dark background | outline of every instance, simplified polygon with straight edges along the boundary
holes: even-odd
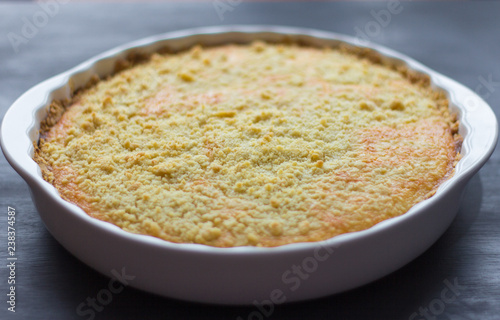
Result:
[[[309,27],[355,35],[357,29],[366,30],[370,39],[404,53],[473,89],[489,79],[497,83],[488,89],[483,85],[480,93],[499,116],[500,108],[500,4],[493,2],[401,2],[401,13],[390,15],[390,21],[377,22],[371,11],[387,10],[387,3],[351,2],[241,2],[219,17],[212,1],[129,4],[75,3],[57,5],[57,12],[38,29],[38,33],[14,49],[7,35],[14,33],[22,37],[23,25],[43,9],[37,3],[0,3],[0,112],[2,116],[17,97],[34,85],[116,45],[158,33],[192,27],[226,24],[270,24]],[[432,248],[402,269],[376,282],[348,292],[307,302],[278,306],[269,319],[411,319],[413,313],[431,307],[427,319],[500,319],[500,198],[498,191],[500,172],[500,155],[497,151],[468,185],[457,218],[449,229]],[[2,154],[0,158],[0,298],[0,319],[87,319],[76,314],[76,306],[108,286],[109,279],[102,276],[77,260],[57,243],[45,229],[32,203],[27,186],[8,164]],[[188,303],[160,297],[127,287],[113,299],[94,319],[238,319],[246,319],[256,308],[215,306]],[[7,312],[7,206],[15,207],[17,236],[16,313]],[[456,282],[461,286],[455,294],[448,290],[446,284]],[[441,295],[444,290],[447,295],[445,303]],[[426,318],[414,315],[413,320]]]

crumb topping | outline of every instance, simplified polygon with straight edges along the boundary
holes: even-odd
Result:
[[[456,126],[443,95],[396,70],[343,51],[256,42],[250,45],[229,45],[207,48],[195,47],[188,51],[175,54],[153,55],[148,62],[131,67],[78,93],[57,123],[50,126],[39,143],[35,158],[42,168],[45,179],[52,183],[64,198],[80,206],[91,216],[114,224],[130,232],[155,236],[172,242],[197,243],[221,247],[244,246],[276,246],[290,243],[323,240],[344,233],[366,229],[383,220],[404,214],[414,205],[430,196],[441,182],[451,174],[458,154],[456,150]]]

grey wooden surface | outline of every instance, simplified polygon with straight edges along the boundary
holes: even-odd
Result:
[[[272,24],[311,27],[354,35],[357,29],[367,30],[370,39],[407,54],[436,70],[455,79],[473,89],[490,80],[497,83],[480,88],[480,92],[499,115],[500,107],[500,4],[492,2],[475,3],[459,2],[402,2],[402,11],[378,22],[372,13],[387,9],[387,4],[359,2],[265,3],[243,1],[221,15],[217,14],[212,2],[198,3],[181,2],[137,4],[93,4],[71,3],[58,5],[57,12],[44,21],[38,4],[0,3],[0,112],[2,116],[13,101],[30,87],[51,76],[59,73],[96,54],[120,44],[149,35],[196,26],[227,24]],[[425,253],[398,271],[376,282],[348,292],[316,300],[276,307],[269,319],[500,319],[500,197],[498,191],[500,172],[500,155],[497,151],[467,187],[457,219],[439,241]],[[27,186],[8,164],[2,154],[0,158],[0,298],[0,319],[88,319],[77,314],[76,307],[90,297],[95,297],[110,281],[77,260],[54,240],[44,227],[32,203]],[[260,319],[253,313],[254,307],[229,307],[194,304],[160,297],[127,287],[124,291],[113,296],[112,301],[96,314],[95,319],[239,319]],[[7,206],[15,207],[17,214],[16,314],[7,311]],[[17,53],[7,35],[14,33],[23,37],[22,27],[38,15],[37,33],[17,46]],[[446,288],[455,281],[459,286],[455,292]]]

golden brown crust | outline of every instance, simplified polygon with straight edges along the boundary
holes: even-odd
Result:
[[[381,221],[407,212],[414,204],[433,195],[440,183],[452,175],[454,166],[459,159],[461,138],[458,134],[458,120],[449,111],[445,94],[429,88],[429,78],[404,67],[391,65],[371,50],[344,48],[337,50],[281,45],[272,45],[258,42],[248,46],[229,45],[204,49],[198,46],[180,54],[154,55],[147,61],[143,56],[117,65],[118,74],[79,91],[70,103],[53,102],[41,127],[42,133],[34,157],[41,167],[44,179],[52,183],[64,199],[74,203],[96,218],[113,223],[128,231],[151,235],[173,242],[201,243],[221,247],[248,245],[275,246],[297,242],[323,240],[342,233],[363,230]]]

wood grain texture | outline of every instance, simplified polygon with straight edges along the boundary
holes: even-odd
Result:
[[[17,97],[36,83],[61,72],[96,54],[120,44],[154,34],[192,27],[223,24],[271,24],[310,27],[354,35],[357,27],[362,30],[376,18],[370,13],[388,9],[386,3],[345,2],[282,3],[244,2],[224,13],[222,22],[211,3],[193,3],[171,2],[167,3],[128,4],[70,3],[58,6],[58,12],[39,28],[37,34],[14,50],[6,35],[12,32],[22,36],[23,25],[42,9],[38,4],[0,4],[0,112],[2,116]],[[433,316],[432,311],[440,311],[440,298],[448,283],[457,281],[462,287],[456,296],[447,291],[449,301],[435,319],[498,319],[500,312],[500,199],[499,191],[500,152],[496,152],[467,187],[457,219],[439,241],[425,253],[398,271],[369,285],[344,293],[312,301],[276,307],[271,316],[263,319],[410,319],[421,308],[430,308],[428,315]],[[389,24],[372,33],[371,39],[408,55],[475,90],[482,84],[481,93],[499,115],[500,111],[500,65],[497,60],[500,55],[499,18],[500,4],[492,2],[473,3],[459,2],[403,2],[401,13],[391,15]],[[8,164],[4,157],[0,155],[0,296],[6,297],[8,271],[6,267],[7,248],[7,206],[16,207],[17,216],[17,296],[16,315],[6,311],[8,304],[0,300],[0,319],[88,319],[77,314],[76,307],[88,297],[96,297],[100,290],[107,287],[109,280],[77,260],[52,238],[43,225],[31,200],[27,186]],[[246,319],[257,309],[253,307],[230,307],[193,304],[160,297],[126,287],[121,293],[114,295],[111,302],[95,315],[96,319]],[[487,88],[484,84],[490,80],[496,83]],[[426,318],[418,315],[413,320]]]

